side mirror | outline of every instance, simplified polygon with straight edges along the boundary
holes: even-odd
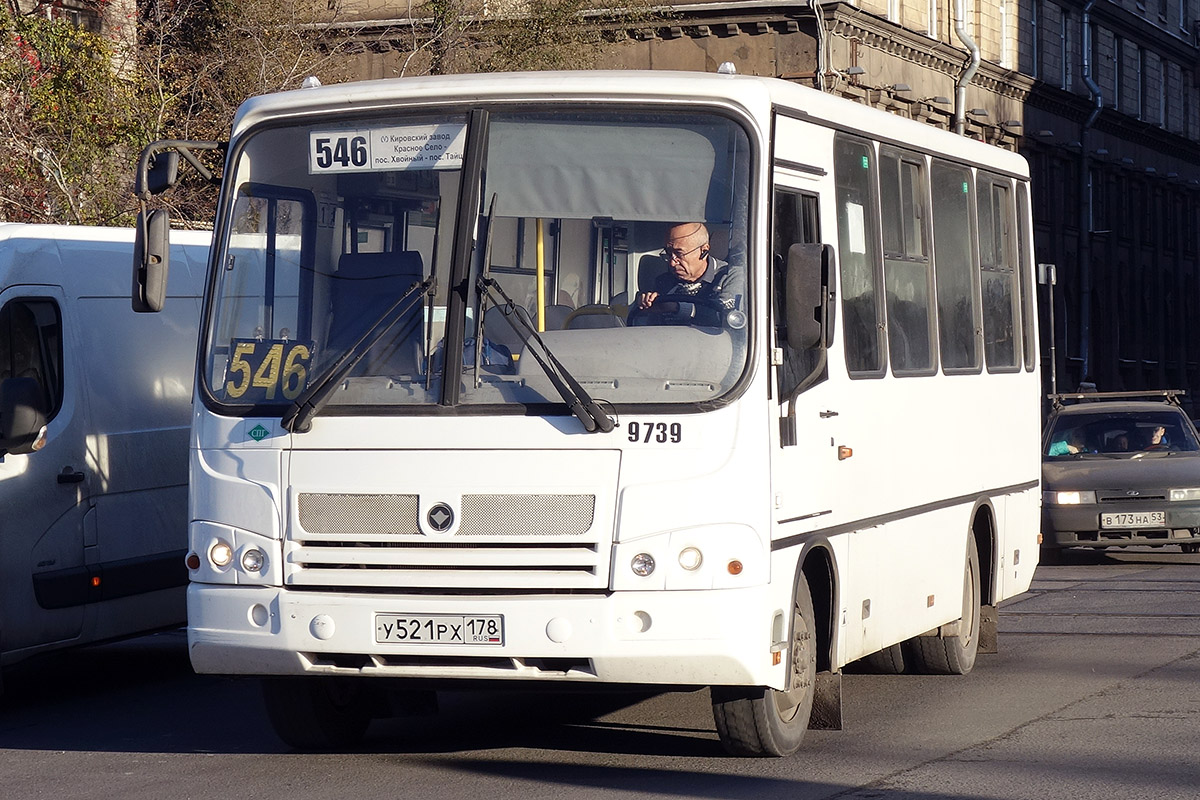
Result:
[[[179,152],[172,150],[155,153],[148,166],[145,181],[147,190],[153,195],[158,195],[175,185],[178,177]]]
[[[166,298],[170,245],[169,239],[170,221],[168,213],[162,209],[156,209],[148,213],[139,211],[134,247],[131,299],[133,311],[141,313],[162,311]]]
[[[46,422],[46,412],[43,402],[43,391],[38,381],[32,377],[6,379],[0,385],[0,450],[15,454],[31,453],[40,448]]]
[[[788,344],[792,349],[805,350],[827,347],[831,341],[832,321],[832,307],[830,301],[831,274],[834,259],[832,246],[818,243],[797,243],[789,247],[784,281],[785,317]]]

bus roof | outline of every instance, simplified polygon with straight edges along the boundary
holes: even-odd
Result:
[[[594,102],[600,97],[622,102],[720,104],[739,108],[765,124],[772,107],[815,123],[856,132],[879,140],[901,143],[973,163],[987,164],[1015,175],[1028,177],[1028,165],[1020,155],[925,124],[781,79],[684,71],[568,71],[552,72],[494,73],[413,77],[353,82],[258,96],[244,102],[233,123],[234,140],[249,127],[267,119],[310,113],[329,113],[387,107],[400,102],[422,105],[470,105],[485,101]]]

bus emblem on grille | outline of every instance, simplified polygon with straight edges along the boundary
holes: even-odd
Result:
[[[446,503],[438,503],[429,509],[427,516],[427,520],[431,528],[437,532],[445,532],[450,528],[454,520],[454,515],[452,510]]]

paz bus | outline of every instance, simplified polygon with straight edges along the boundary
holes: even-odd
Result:
[[[225,151],[201,333],[190,450],[189,651],[197,672],[260,676],[275,732],[298,748],[353,744],[373,719],[431,687],[710,687],[717,734],[731,753],[784,755],[797,750],[808,727],[840,725],[841,668],[864,657],[883,669],[963,674],[995,643],[996,604],[1028,588],[1038,557],[1040,415],[1027,164],[1016,154],[783,81],[730,74],[577,72],[408,78],[309,88],[252,98],[239,109],[228,142],[159,142],[142,152],[138,192],[145,201],[171,185],[181,157],[204,168],[204,149]],[[145,211],[137,290],[152,302],[168,225],[157,210]],[[668,231],[682,224],[703,235],[704,274],[670,282],[684,251],[667,246]],[[704,284],[728,267],[745,280],[716,304]]]

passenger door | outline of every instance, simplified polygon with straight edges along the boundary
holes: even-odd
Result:
[[[80,375],[72,348],[64,346],[64,295],[57,286],[21,287],[0,293],[0,381],[12,377],[35,377],[43,389],[48,418],[46,444],[35,453],[0,456],[0,598],[0,647],[6,652],[79,637],[89,588],[84,562],[85,531],[95,521],[90,517],[91,485],[85,450],[86,426]]]
[[[826,377],[830,368],[828,361],[821,368],[818,350],[800,351],[790,348],[783,336],[782,270],[786,264],[788,249],[794,243],[820,243],[819,196],[814,186],[805,186],[815,177],[791,175],[792,170],[776,170],[773,203],[773,296],[775,318],[773,410],[779,421],[771,435],[774,442],[772,463],[777,536],[785,539],[828,525],[834,509],[832,490],[838,462],[838,411]],[[815,369],[821,372],[795,400],[795,445],[783,446],[779,429],[788,416],[790,403],[796,387]]]

